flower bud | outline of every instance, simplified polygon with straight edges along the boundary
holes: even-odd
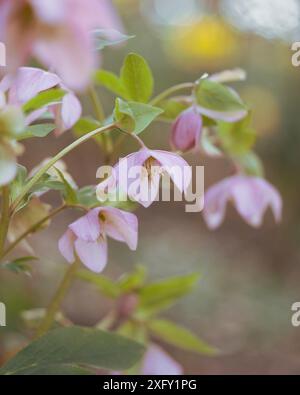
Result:
[[[192,149],[196,149],[199,143],[202,127],[202,118],[195,107],[191,107],[180,114],[172,126],[170,143],[173,148],[180,151],[184,152],[188,151]]]

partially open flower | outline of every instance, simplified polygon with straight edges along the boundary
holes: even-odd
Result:
[[[197,109],[197,107],[191,107],[184,111],[178,116],[176,120],[172,126],[171,135],[171,144],[172,148],[183,152],[188,151],[192,149],[197,149],[200,140],[202,128],[202,118]]]
[[[76,255],[86,267],[97,273],[102,272],[107,263],[107,236],[119,241],[126,243],[131,250],[136,250],[138,238],[138,221],[136,216],[131,213],[111,207],[100,207],[90,210],[87,214],[68,226],[68,229],[59,241],[59,249],[61,253],[69,263],[73,263],[76,259]]]
[[[177,154],[165,151],[157,150],[151,150],[147,148],[143,148],[139,151],[131,154],[120,160],[113,170],[113,174],[97,186],[97,196],[100,201],[103,201],[108,193],[118,189],[133,200],[138,202],[145,207],[149,207],[157,197],[159,190],[160,179],[163,174],[168,174],[181,193],[186,192],[192,179],[191,169],[187,162]],[[97,178],[100,178],[102,169],[100,167],[97,172]]]
[[[254,227],[258,227],[262,224],[264,213],[270,205],[273,212],[276,222],[280,222],[282,209],[282,200],[278,191],[264,179],[257,177],[253,177],[242,175],[236,175],[225,179],[217,184],[208,189],[205,195],[205,202],[203,214],[206,222],[209,228],[214,229],[220,226],[224,219],[228,201],[232,201],[235,207],[238,212],[248,224]]]

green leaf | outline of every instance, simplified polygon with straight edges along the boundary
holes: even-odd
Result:
[[[72,375],[76,376],[81,375],[90,375],[94,374],[91,371],[87,370],[75,365],[76,366],[69,364],[71,365],[55,365],[39,366],[35,366],[29,367],[26,371],[26,375],[42,375],[49,376],[53,375],[57,376],[62,375]]]
[[[208,117],[222,120],[226,120],[227,117],[229,122],[232,117],[238,118],[236,117],[242,118],[247,115],[247,110],[245,106],[237,94],[231,89],[219,83],[212,81],[208,79],[204,79],[199,82],[196,91],[196,95],[197,101],[199,105],[202,109],[202,113]]]
[[[19,136],[18,140],[21,140],[34,137],[45,137],[54,130],[56,126],[53,124],[47,123],[43,123],[45,124],[33,125],[32,125],[26,128],[26,130]]]
[[[199,280],[199,273],[194,273],[188,275],[171,278],[147,285],[140,290],[140,298],[139,309],[144,313],[148,314],[152,314],[165,309],[169,307],[173,304],[179,299],[185,295],[191,292]]]
[[[110,298],[116,299],[120,294],[120,287],[108,278],[102,275],[96,274],[93,273],[87,270],[81,270],[77,272],[77,277],[84,281],[86,281],[92,284],[98,288],[104,295]]]
[[[161,118],[166,121],[174,121],[182,112],[188,108],[189,108],[190,104],[186,103],[186,102],[174,99],[169,99],[161,102],[158,105],[163,111],[162,115],[161,113]]]
[[[109,71],[103,70],[97,70],[94,75],[94,80],[96,84],[103,86],[107,89],[119,96],[123,98],[127,99],[129,98],[125,88],[122,81],[121,80],[117,75]]]
[[[34,371],[34,375],[43,374],[48,370],[57,372],[61,371],[66,373],[70,367],[74,366],[78,368],[81,365],[112,370],[124,370],[129,368],[135,364],[142,356],[144,349],[140,344],[115,334],[109,333],[95,329],[82,328],[78,327],[70,327],[68,328],[62,328],[51,331],[44,336],[34,341],[30,344],[13,358],[0,370],[0,374],[5,375],[25,375],[30,374]]]
[[[57,172],[65,188],[64,189],[63,194],[65,202],[65,203],[70,205],[77,204],[78,202],[77,196],[76,192],[64,176],[64,175],[59,169],[54,166],[55,171]]]
[[[24,257],[18,258],[10,262],[6,263],[4,263],[3,267],[15,273],[24,273],[28,275],[30,275],[31,271],[31,268],[29,264],[28,266],[28,262],[35,260],[39,259],[38,258],[33,256],[28,256]]]
[[[204,127],[202,132],[201,141],[201,146],[203,150],[208,156],[215,157],[219,157],[223,155],[222,151],[220,149],[217,145],[215,139],[216,136],[210,134],[210,129]]]
[[[137,265],[133,273],[126,274],[122,276],[118,283],[119,286],[122,292],[126,293],[138,290],[139,289],[144,285],[147,273],[145,266]]]
[[[152,332],[160,339],[170,344],[188,351],[191,351],[211,356],[215,355],[217,352],[217,350],[200,339],[188,329],[178,325],[170,321],[166,320],[154,320],[149,323],[149,327]]]
[[[250,150],[254,144],[256,140],[256,134],[255,130],[251,126],[251,115],[250,113],[243,119],[235,123],[220,122],[218,123],[217,132],[222,144],[223,148],[230,154],[242,155]]]
[[[153,84],[154,86],[153,76],[150,68],[147,63],[143,57],[134,53],[130,53],[125,59],[123,66],[121,70],[121,80],[126,90],[128,96],[130,100],[138,102],[147,103],[151,96],[153,92]]]
[[[243,170],[247,175],[260,177],[264,177],[264,169],[263,164],[261,160],[253,151],[250,151],[245,154],[234,158],[239,165],[243,168]]]
[[[72,128],[75,135],[78,138],[94,130],[103,126],[100,122],[92,118],[86,117],[81,117],[77,122]],[[101,148],[103,144],[103,134],[99,134],[95,136],[94,135],[93,139]]]
[[[135,134],[139,134],[149,126],[153,120],[159,116],[163,112],[160,108],[154,107],[150,105],[134,102],[126,102],[121,99],[117,98],[115,106],[114,115],[115,120],[119,123],[120,128],[125,130],[129,132],[134,132]]]
[[[52,104],[57,103],[61,101],[66,92],[62,89],[58,88],[54,88],[41,92],[33,98],[31,99],[23,105],[23,110],[26,112],[32,111],[46,106],[50,104]]]
[[[77,199],[78,203],[88,208],[90,208],[99,205],[99,202],[96,196],[96,191],[95,186],[85,186],[77,191]]]
[[[26,181],[27,177],[27,169],[23,166],[19,164],[17,166],[17,174],[15,178],[10,185],[10,200],[13,202],[19,194],[21,191]]]
[[[95,40],[95,46],[97,50],[101,50],[108,46],[116,45],[133,38],[136,36],[132,36],[126,35],[113,29],[97,29],[93,31]]]

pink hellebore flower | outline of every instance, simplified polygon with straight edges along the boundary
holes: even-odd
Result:
[[[183,375],[183,369],[181,365],[170,356],[161,348],[155,344],[151,344],[147,351],[145,355],[142,363],[141,374],[144,375]]]
[[[6,44],[8,60],[8,65],[11,71],[15,71],[20,66],[24,64],[30,55],[34,56],[48,68],[57,71],[66,84],[73,89],[82,89],[87,85],[91,73],[97,64],[97,55],[94,50],[93,39],[91,32],[95,29],[113,29],[122,30],[122,25],[112,6],[111,1],[105,0],[0,0],[0,39]]]
[[[264,179],[257,177],[253,177],[242,175],[237,175],[227,178],[210,188],[205,195],[204,218],[209,228],[214,229],[220,226],[223,221],[225,216],[227,201],[232,200],[238,212],[248,224],[254,227],[259,227],[262,223],[263,217],[266,210],[270,205],[277,223],[281,220],[282,204],[282,200],[278,191]]]
[[[171,137],[170,142],[173,149],[184,152],[188,151],[192,149],[196,149],[199,143],[201,135],[202,127],[202,118],[196,107],[191,107],[184,111],[179,115],[174,123],[173,123],[171,131]]]
[[[102,202],[105,198],[107,193],[119,190],[125,193],[133,200],[138,202],[145,207],[149,207],[157,197],[159,190],[160,179],[163,174],[167,173],[181,193],[186,192],[192,179],[191,169],[187,162],[177,154],[165,151],[157,150],[151,150],[145,147],[137,152],[130,154],[124,158],[120,159],[118,163],[113,169],[113,173],[105,180],[98,185],[97,190],[97,197]],[[97,178],[101,178],[101,167],[97,172]]]
[[[77,256],[85,266],[96,273],[100,273],[105,267],[107,263],[107,235],[118,241],[127,243],[131,250],[136,250],[138,237],[138,223],[137,218],[134,214],[111,207],[100,207],[90,210],[87,214],[68,226],[68,229],[59,241],[59,249],[61,253],[69,263],[73,263]]]
[[[70,129],[77,121],[80,117],[82,111],[81,104],[77,97],[67,88],[63,85],[61,80],[56,74],[48,72],[38,68],[28,67],[20,67],[15,76],[9,75],[3,78],[0,84],[0,90],[4,91],[8,91],[8,103],[14,105],[22,105],[34,97],[39,93],[54,87],[59,86],[67,92],[60,103],[54,103],[46,107],[34,111],[27,116],[26,122],[29,124],[35,121],[47,111],[49,111],[53,114],[55,121],[57,134],[60,134],[66,130]]]

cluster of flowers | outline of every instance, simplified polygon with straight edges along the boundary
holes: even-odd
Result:
[[[7,44],[9,73],[0,82],[0,186],[8,184],[15,178],[17,171],[17,156],[22,153],[23,147],[19,142],[28,126],[50,115],[54,121],[57,136],[73,127],[82,115],[81,103],[74,92],[85,89],[92,73],[97,66],[98,59],[93,48],[93,37],[90,31],[96,28],[106,29],[107,35],[111,37],[123,29],[121,22],[112,9],[109,1],[84,0],[22,0],[18,1],[0,0],[0,38]],[[157,193],[162,174],[174,166],[184,169],[189,165],[180,155],[190,151],[196,152],[201,145],[205,119],[231,123],[238,122],[247,116],[247,109],[223,112],[209,109],[198,104],[193,93],[184,99],[188,104],[172,125],[170,141],[173,152],[149,149],[144,144],[138,152],[132,153],[118,162],[114,168],[120,167],[120,161],[126,160],[129,166],[140,166],[145,169],[139,180],[141,187],[147,180],[150,198],[147,202],[139,202],[148,207],[153,202]],[[67,230],[59,241],[59,251],[70,264],[78,257],[85,266],[96,273],[103,271],[107,262],[107,237],[126,243],[131,250],[136,250],[138,239],[138,220],[135,214],[113,207],[104,207],[93,208],[85,215],[69,225]],[[224,220],[227,203],[232,200],[238,212],[249,225],[256,227],[261,225],[265,211],[270,206],[277,222],[281,217],[282,204],[279,192],[263,178],[249,175],[241,170],[208,189],[205,195],[204,219],[210,228],[215,230]],[[24,113],[24,104],[43,92],[53,88],[60,88],[65,92],[62,99]],[[240,70],[224,72],[204,77],[211,81],[222,84],[230,81],[243,79],[244,75]],[[100,201],[104,190],[109,186],[118,189],[123,181],[113,177],[109,177],[97,186],[97,195]],[[183,180],[170,173],[173,182],[180,191],[185,192],[191,181],[190,176]],[[51,72],[32,67],[22,67],[32,54]],[[158,353],[163,364],[162,352],[155,346],[150,348],[145,359],[145,372],[147,372],[148,360]],[[151,170],[154,166],[158,169],[154,174]],[[134,200],[138,200],[137,196],[129,196]],[[177,373],[180,369],[174,365]]]

